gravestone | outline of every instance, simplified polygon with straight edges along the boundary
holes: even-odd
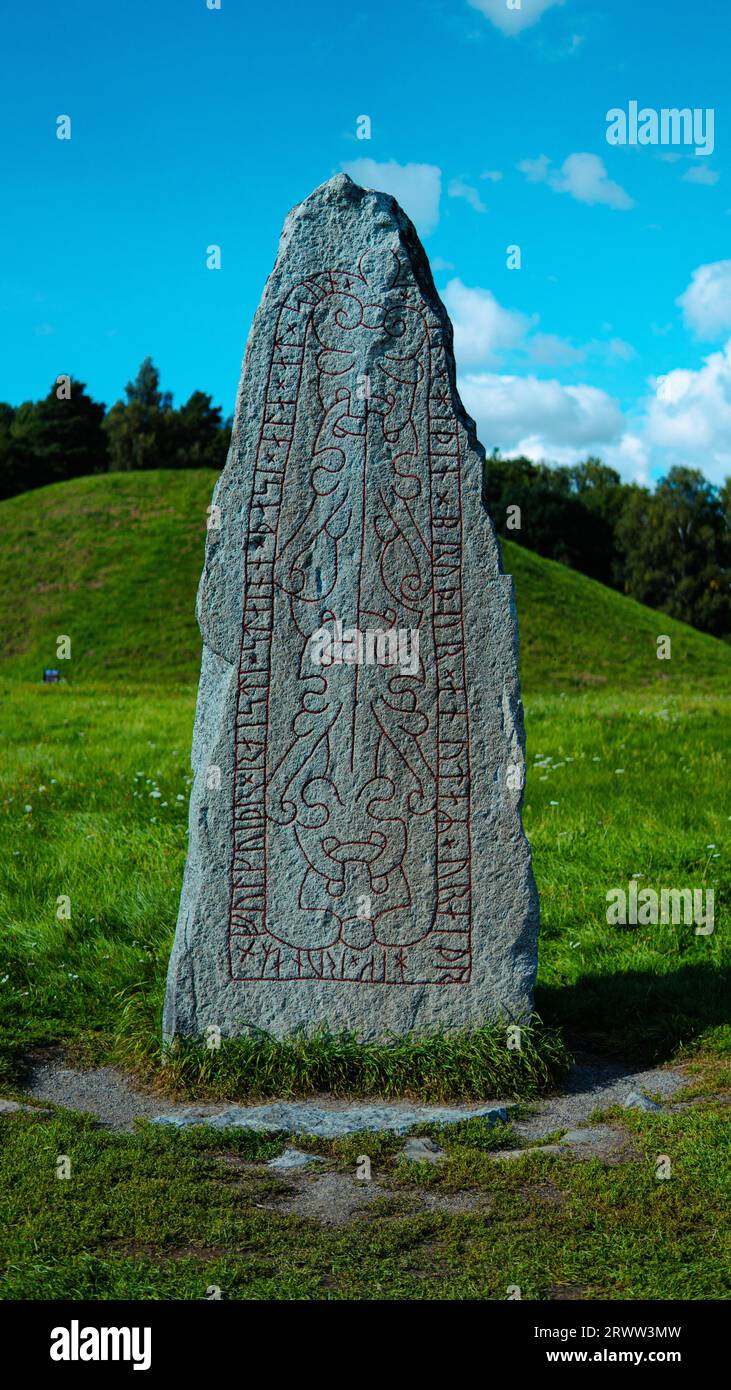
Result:
[[[370,1040],[392,1034],[470,1028],[491,1019],[522,1020],[530,1013],[536,961],[537,899],[521,817],[524,752],[512,579],[503,573],[492,525],[480,502],[484,451],[456,392],[451,326],[414,228],[392,197],[363,189],[339,174],[291,212],[247,343],[228,462],[214,492],[197,610],[204,646],[194,737],[188,857],[167,989],[164,1034],[232,1036],[254,1026],[279,1037],[325,1025]]]

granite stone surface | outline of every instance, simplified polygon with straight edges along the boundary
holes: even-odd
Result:
[[[363,1040],[524,1020],[531,1013],[539,905],[520,813],[524,775],[524,730],[518,676],[518,638],[512,579],[503,573],[493,526],[480,501],[484,453],[457,393],[451,328],[414,227],[390,195],[365,190],[338,174],[291,212],[250,334],[240,381],[230,455],[214,494],[197,612],[204,645],[193,745],[189,849],[167,989],[164,1035],[203,1035],[211,1042],[259,1028],[279,1038],[314,1029],[350,1030]]]

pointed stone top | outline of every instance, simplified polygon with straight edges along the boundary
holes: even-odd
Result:
[[[411,271],[423,297],[435,314],[443,321],[445,334],[451,343],[451,325],[435,288],[427,256],[414,225],[393,195],[383,191],[362,187],[341,171],[316,188],[304,200],[294,206],[286,217],[281,235],[276,264],[267,290],[275,285],[283,268],[289,276],[295,268],[309,274],[327,261],[334,264],[346,257],[355,268],[364,255],[385,265],[394,257]]]
[[[318,200],[332,201],[339,198],[345,201],[359,200],[368,193],[372,193],[395,202],[391,195],[372,189],[368,189],[357,183],[346,173],[340,172],[316,187],[299,206]]]

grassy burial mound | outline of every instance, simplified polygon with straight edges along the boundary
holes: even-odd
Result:
[[[208,508],[217,474],[210,470],[157,471],[92,476],[46,487],[0,503],[3,543],[0,561],[0,585],[4,639],[0,659],[0,674],[38,681],[44,666],[58,667],[67,679],[82,683],[106,681],[173,687],[197,680],[201,647],[193,609],[202,565]],[[731,647],[631,600],[589,578],[507,541],[503,547],[505,569],[514,576],[519,613],[524,693],[602,689],[712,690],[731,678]],[[57,662],[55,641],[60,634],[71,636],[71,660]],[[657,660],[657,637],[671,636],[671,660]]]

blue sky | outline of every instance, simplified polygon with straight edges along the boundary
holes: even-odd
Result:
[[[178,403],[199,387],[231,412],[248,329],[289,207],[341,168],[397,195],[417,223],[454,323],[462,393],[486,444],[563,462],[598,453],[629,478],[653,479],[674,463],[699,465],[716,482],[731,472],[731,285],[728,70],[731,12],[726,0],[533,0],[307,0],[219,0],[127,0],[117,7],[94,0],[26,1],[5,10],[0,89],[3,134],[0,299],[3,343],[0,398],[15,403],[44,394],[59,372],[71,372],[110,405],[149,353]],[[685,108],[714,111],[714,152],[699,156],[691,145],[608,145],[606,112],[635,101],[644,109]],[[206,247],[221,245],[222,269],[206,269]],[[520,246],[521,269],[507,269],[507,247]],[[71,140],[56,138],[60,115],[71,118]],[[371,139],[357,139],[357,120],[369,116]]]

